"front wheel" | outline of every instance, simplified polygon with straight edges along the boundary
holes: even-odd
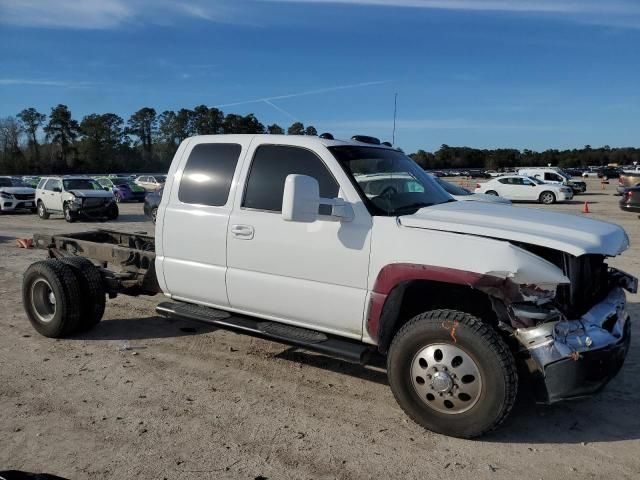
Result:
[[[43,202],[39,200],[37,208],[38,215],[40,219],[48,219],[50,216]]]
[[[539,202],[543,204],[548,205],[555,203],[556,199],[555,195],[551,192],[544,192],[540,194],[539,198]]]
[[[117,219],[119,215],[119,211],[118,207],[114,202],[108,209],[107,213],[107,217],[109,220],[113,220]]]
[[[156,223],[157,215],[157,211],[158,211],[157,207],[154,207],[151,211],[150,213],[151,219],[154,224]]]
[[[498,196],[498,193],[496,191],[490,190],[486,192],[487,195]]]
[[[65,219],[68,223],[72,223],[76,221],[76,213],[72,211],[69,205],[65,204],[63,208],[64,217]]]
[[[399,405],[416,423],[434,432],[461,438],[470,438],[482,435],[494,429],[506,418],[514,403],[517,391],[517,373],[514,358],[501,337],[491,328],[475,317],[466,313],[452,310],[434,310],[418,315],[403,326],[393,339],[387,359],[387,369],[390,386]]]

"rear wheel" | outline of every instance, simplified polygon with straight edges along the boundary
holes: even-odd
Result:
[[[154,224],[156,223],[158,207],[154,207],[151,211],[150,213],[151,219]]]
[[[396,399],[402,408],[415,422],[432,431],[451,436],[469,438],[482,435],[494,429],[506,418],[514,403],[517,391],[517,374],[514,358],[501,337],[491,328],[475,317],[466,313],[452,310],[434,310],[418,315],[403,326],[393,339],[387,359],[387,369],[390,385]]]
[[[539,202],[543,204],[549,205],[555,203],[556,199],[555,195],[551,192],[545,191],[547,192],[542,192],[539,197]]]
[[[37,208],[37,210],[39,218],[44,219],[48,219],[50,216],[43,202],[42,201],[38,201]]]
[[[115,200],[117,203],[121,203],[122,202],[122,198],[120,194],[121,193],[116,193],[115,196]]]
[[[81,311],[80,307],[81,295],[78,281],[71,267],[57,260],[47,260],[34,263],[26,271],[23,278],[22,293],[23,305],[28,318],[35,330],[46,337],[58,338],[76,333],[79,325]]]
[[[65,257],[60,260],[63,263],[70,266],[73,270],[80,287],[81,297],[80,303],[81,309],[81,322],[79,326],[79,330],[88,330],[92,328],[100,322],[104,314],[106,303],[106,294],[100,273],[90,260],[83,257],[72,256],[74,257]]]
[[[486,194],[496,196],[498,196],[498,193],[496,191],[490,190],[486,192]]]

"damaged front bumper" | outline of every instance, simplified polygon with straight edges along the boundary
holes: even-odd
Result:
[[[623,288],[633,292],[637,291],[637,279],[618,271],[612,270],[611,274],[616,280],[616,284],[604,300],[594,306],[579,319],[568,320],[557,312],[556,318],[531,328],[523,328],[515,330],[515,336],[523,347],[525,362],[533,378],[537,400],[543,403],[552,403],[562,400],[587,396],[595,393],[604,387],[619,371],[628,352],[630,341],[630,317],[626,309],[626,297]]]

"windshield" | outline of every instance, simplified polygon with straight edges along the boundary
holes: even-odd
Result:
[[[448,193],[452,195],[462,196],[473,195],[470,191],[462,187],[452,183],[443,180],[437,177],[435,177],[437,183]]]
[[[110,180],[116,185],[122,185],[124,184],[129,185],[133,184],[133,180],[129,178],[119,177],[117,178],[111,178]]]
[[[68,179],[63,181],[64,188],[66,191],[75,190],[102,190],[102,187],[98,183],[91,179]]]
[[[166,176],[156,176],[154,177],[158,183],[165,183],[166,181]]]
[[[423,207],[454,201],[452,197],[436,182],[434,178],[422,170],[415,162],[399,151],[372,147],[346,146],[329,147],[330,151],[342,166],[345,171],[352,176],[354,182],[373,214],[390,216],[411,214]]]
[[[0,177],[0,187],[26,187],[27,185],[21,180],[16,178],[4,177]]]
[[[543,185],[546,183],[534,177],[526,177],[530,180],[539,185]]]

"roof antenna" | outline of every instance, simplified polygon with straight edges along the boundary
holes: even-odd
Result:
[[[398,95],[399,94],[395,93],[394,102],[394,109],[393,124],[392,141],[392,145],[395,145],[395,137],[396,127],[397,107],[397,99]]]

